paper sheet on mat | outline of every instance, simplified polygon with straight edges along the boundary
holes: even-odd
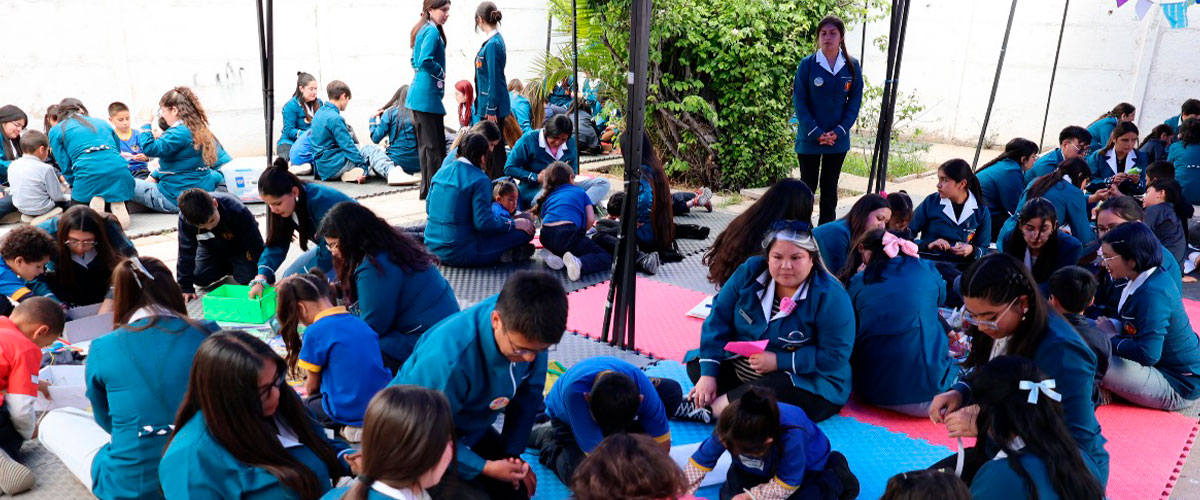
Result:
[[[711,311],[713,299],[710,295],[694,307],[687,313],[687,316],[702,319],[706,319]]]

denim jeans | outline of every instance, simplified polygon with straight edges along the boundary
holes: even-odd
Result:
[[[586,192],[591,202],[595,206],[600,206],[600,203],[604,200],[611,188],[610,182],[606,179],[597,177],[580,181],[574,184]],[[539,190],[534,196],[534,200],[541,196],[543,190]]]
[[[375,175],[386,179],[388,174],[395,165],[391,158],[387,156],[385,149],[379,146],[372,144],[358,145],[358,148],[363,158],[367,161],[368,165],[367,171],[368,175]]]
[[[1148,366],[1113,355],[1110,360],[1108,369],[1102,380],[1102,387],[1132,403],[1144,407],[1169,411],[1176,411],[1191,406],[1196,400],[1186,400],[1177,393],[1161,372],[1156,368]]]
[[[178,207],[174,201],[167,198],[158,188],[158,184],[145,180],[139,179],[135,179],[135,189],[133,201],[143,205],[154,212],[165,213],[179,213]]]

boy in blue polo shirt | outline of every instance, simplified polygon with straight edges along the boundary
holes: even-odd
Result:
[[[559,281],[547,273],[525,271],[513,274],[498,295],[445,319],[424,334],[392,384],[416,385],[443,392],[448,398],[455,422],[457,440],[457,470],[448,471],[438,486],[430,490],[433,499],[481,498],[527,500],[538,480],[527,463],[518,458],[526,448],[535,417],[541,404],[547,369],[547,349],[560,341],[566,326],[567,310],[566,292]],[[502,412],[504,417],[503,433],[499,433],[491,426]]]
[[[652,379],[634,365],[616,358],[600,356],[587,359],[573,366],[554,385],[545,400],[547,413],[551,420],[534,428],[532,447],[540,449],[539,462],[553,470],[562,481],[568,482],[586,453],[591,453],[605,437],[617,433],[646,433],[666,449],[670,450],[671,438],[667,418],[674,414],[682,401],[682,388],[678,382],[668,379]]]
[[[58,300],[46,286],[36,286],[30,283],[45,271],[45,267],[56,250],[55,242],[45,231],[34,226],[18,226],[5,235],[0,243],[0,291],[8,300],[0,302],[0,315],[6,316],[13,310],[13,305],[34,296],[46,296]]]

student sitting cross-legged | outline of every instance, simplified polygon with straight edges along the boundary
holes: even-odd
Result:
[[[182,193],[178,200],[179,207],[177,280],[187,300],[196,299],[195,286],[208,287],[231,275],[237,284],[247,284],[257,275],[257,264],[264,250],[264,244],[256,218],[236,196],[222,192],[209,193],[197,188],[192,188]]]
[[[586,454],[592,453],[605,437],[617,433],[643,433],[649,435],[666,450],[670,451],[671,437],[667,419],[681,406],[682,390],[678,382],[663,378],[652,379],[634,365],[613,357],[598,356],[583,361],[575,365],[556,381],[546,399],[546,410],[551,420],[535,427],[531,442],[534,448],[540,449],[539,460],[565,482],[569,481]]]
[[[247,333],[239,331],[224,331],[212,335],[199,346],[192,363],[187,389],[162,456],[159,477],[166,500],[203,498],[212,499],[317,499],[331,488],[333,482],[349,473],[350,448],[343,442],[330,439],[309,414],[300,398],[286,381],[286,363],[266,343]]]
[[[8,179],[11,189],[14,206],[21,212],[23,221],[35,225],[62,212],[68,205],[68,187],[61,181],[57,170],[46,162],[50,154],[49,141],[45,134],[36,130],[30,130],[22,134],[20,144],[25,155],[12,161],[8,169]]]
[[[198,188],[211,192],[226,181],[218,168],[232,160],[211,131],[208,118],[197,96],[190,88],[180,86],[167,91],[159,101],[162,117],[161,122],[155,122],[156,128],[143,130],[138,140],[145,155],[159,158],[159,167],[145,180],[137,179],[135,200],[153,211],[165,213],[178,213],[176,201],[181,193],[188,188]]]
[[[528,499],[534,492],[538,478],[528,465],[518,458],[525,449],[542,399],[547,367],[547,348],[559,342],[567,325],[567,297],[561,283],[547,273],[522,271],[511,276],[498,296],[486,300],[441,322],[421,337],[414,352],[393,381],[393,385],[410,384],[442,391],[450,400],[457,439],[457,470],[445,476],[441,484],[431,491],[433,499]],[[501,434],[491,426],[502,412],[504,416],[504,428]]]
[[[314,115],[309,139],[314,158],[315,177],[320,180],[340,179],[345,182],[362,182],[370,175],[385,178],[390,185],[414,184],[420,180],[398,169],[382,148],[374,144],[358,145],[341,114],[347,108],[352,96],[349,87],[343,81],[335,80],[327,85],[328,101],[324,102]]]
[[[335,307],[336,297],[326,277],[318,271],[286,277],[277,287],[277,310],[281,336],[287,349],[286,359],[289,370],[306,372],[306,405],[320,424],[327,428],[338,430],[353,443],[360,440],[363,416],[370,398],[390,381],[391,373],[384,368],[378,345],[378,337],[368,325],[344,307]],[[301,324],[307,326],[302,343],[298,329]]]
[[[17,306],[9,317],[0,317],[0,390],[3,394],[0,400],[0,451],[0,491],[8,495],[15,495],[33,487],[35,480],[33,472],[23,464],[20,449],[24,441],[32,438],[37,434],[38,420],[34,405],[42,384],[38,379],[42,358],[42,349],[51,346],[62,334],[66,316],[57,302],[45,297],[33,297]]]

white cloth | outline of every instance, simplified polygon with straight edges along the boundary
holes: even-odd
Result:
[[[136,310],[130,317],[127,323],[132,323],[142,319],[157,316],[178,317],[179,315],[174,312],[159,306],[149,306]]]
[[[1125,159],[1123,168],[1118,169],[1117,164],[1117,159],[1115,151],[1110,151],[1106,157],[1107,163],[1110,169],[1114,174],[1127,172],[1131,169],[1136,167],[1136,149],[1128,153]]]
[[[821,51],[816,52],[815,57],[820,66],[834,76],[845,66],[846,62],[844,54],[840,50],[832,68],[829,66],[828,59]]]
[[[67,468],[89,491],[92,487],[91,466],[99,450],[110,442],[111,438],[95,421],[91,413],[75,408],[60,408],[47,413],[40,422],[38,440],[47,450],[57,456]]]
[[[98,256],[98,252],[94,248],[87,252],[82,256],[77,255],[73,253],[71,255],[71,259],[82,266],[86,267]],[[97,237],[100,235],[96,235]]]
[[[767,321],[773,321],[787,315],[781,310],[773,316],[771,313],[774,305],[776,281],[770,277],[769,272],[765,272],[756,279],[761,284],[766,285],[765,289],[759,292],[759,296],[763,310],[764,317],[771,318]],[[806,299],[810,285],[810,280],[806,279],[796,291],[792,297],[793,302],[797,303]]]
[[[63,202],[67,200],[62,188],[57,172],[54,168],[31,155],[26,155],[12,161],[8,170],[8,178],[14,205],[22,214],[36,217],[47,213],[54,209],[56,202]]]
[[[1123,308],[1126,301],[1136,290],[1142,286],[1152,273],[1158,269],[1157,267],[1153,267],[1142,272],[1125,287],[1122,291],[1117,311],[1120,312]]]
[[[945,198],[941,198],[940,203],[943,207],[943,213],[952,221],[957,225],[960,225],[973,215],[978,208],[978,202],[972,192],[968,191],[967,196],[960,214],[956,217],[954,212],[952,200]]]
[[[429,494],[424,490],[418,495],[414,494],[410,489],[399,489],[386,485],[379,481],[372,482],[371,489],[389,498],[400,500],[426,500],[430,498]]]

